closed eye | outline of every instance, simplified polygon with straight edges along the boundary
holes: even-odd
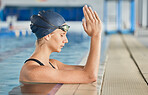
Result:
[[[62,38],[64,35],[61,35]]]
[[[62,37],[67,34],[65,32],[61,34],[61,38]]]

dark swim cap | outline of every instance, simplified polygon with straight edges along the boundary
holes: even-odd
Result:
[[[31,22],[30,27],[33,33],[35,33],[35,34],[37,38],[38,39],[43,37],[47,35],[55,30],[60,26],[65,23],[65,19],[59,14],[55,12],[51,11],[41,11],[37,14],[39,15],[35,15],[31,16]]]

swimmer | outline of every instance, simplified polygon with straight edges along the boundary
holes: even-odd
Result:
[[[73,65],[67,65],[59,61],[54,59],[50,59],[50,54],[53,52],[60,52],[63,47],[68,41],[66,35],[70,26],[66,24],[66,23],[63,17],[57,13],[52,11],[40,11],[38,15],[33,15],[31,18],[31,24],[30,26],[32,31],[36,36],[37,37],[36,46],[34,53],[30,56],[30,58],[26,60],[20,72],[20,74],[19,81],[23,83],[23,82],[36,83],[88,83],[95,82],[97,79],[99,66],[100,58],[101,38],[102,27],[102,23],[96,12],[86,5],[83,7],[83,11],[85,19],[82,20],[82,24],[85,31],[91,38],[90,49],[88,58],[85,66]]]

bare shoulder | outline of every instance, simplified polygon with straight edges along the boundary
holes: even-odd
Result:
[[[63,63],[55,59],[49,59],[49,63],[50,62],[57,68],[55,69],[59,69],[59,66],[60,64],[63,65],[61,64],[65,65]]]
[[[63,63],[55,59],[50,59],[48,60],[52,63]]]
[[[22,68],[20,72],[20,76],[19,79],[20,81],[27,81],[31,79],[32,75],[34,75],[35,74],[35,72],[33,72],[34,70],[35,69],[39,67],[41,67],[39,65],[34,65],[34,64],[33,65],[31,64],[32,62],[25,63]],[[30,63],[30,64],[29,64]]]
[[[49,59],[49,63],[50,62],[58,67],[62,65],[62,66],[65,65],[65,64],[55,59]]]

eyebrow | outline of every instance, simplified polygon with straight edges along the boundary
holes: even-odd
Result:
[[[62,34],[66,34],[65,30],[64,32],[63,30]]]

